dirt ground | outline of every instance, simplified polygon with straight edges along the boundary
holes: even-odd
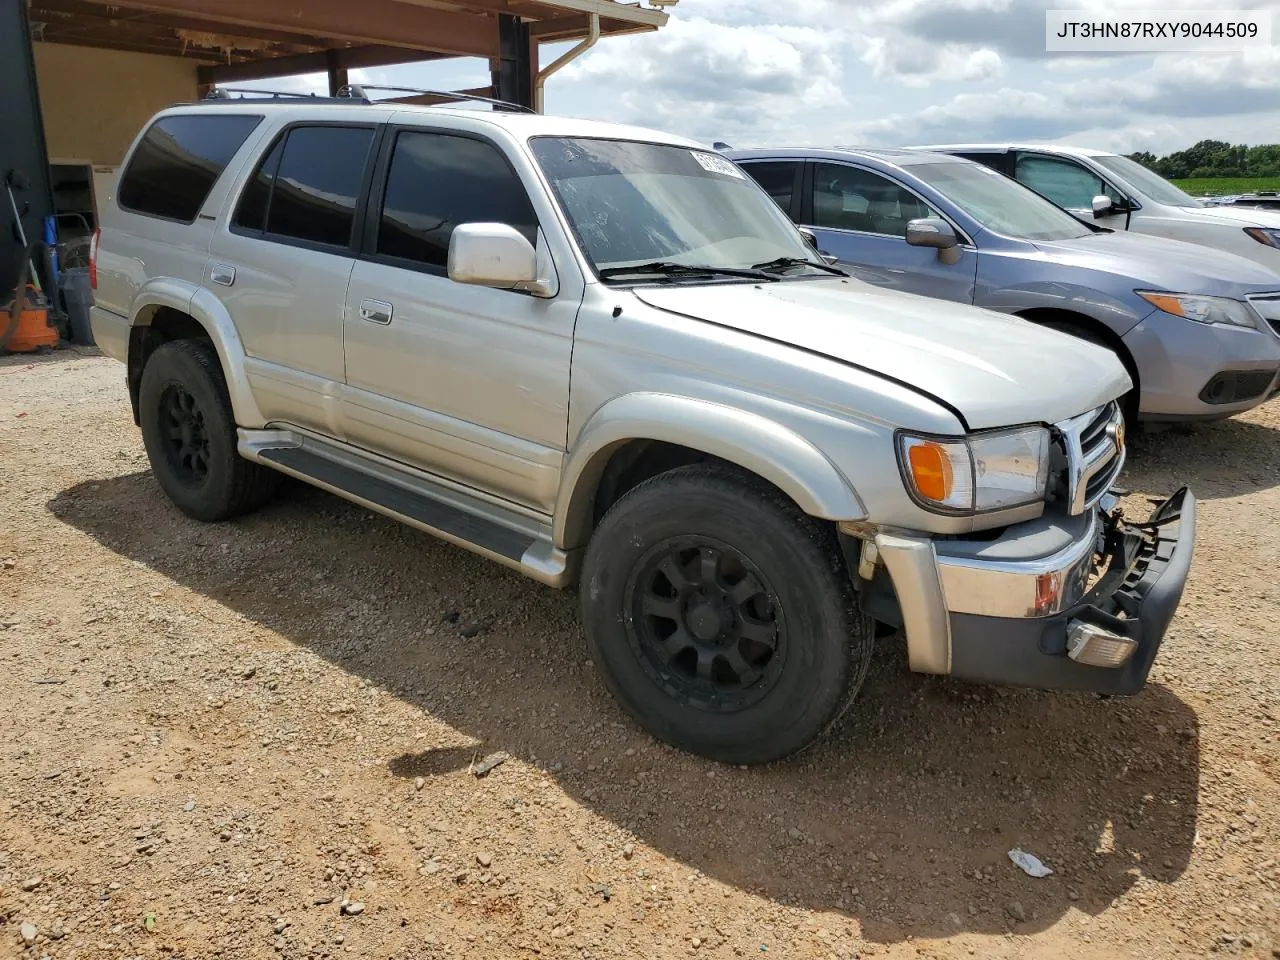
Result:
[[[207,527],[179,515],[154,484],[128,406],[122,366],[85,349],[0,361],[0,804],[0,958],[812,957],[1167,958],[1280,954],[1280,403],[1226,422],[1138,438],[1124,482],[1140,497],[1191,484],[1203,503],[1193,581],[1145,691],[1128,700],[986,688],[908,674],[900,645],[884,643],[860,699],[831,738],[793,762],[753,769],[723,767],[680,754],[645,737],[614,704],[588,664],[571,594],[547,590],[493,564],[320,492],[295,484],[268,508],[239,522]],[[1043,880],[1024,876],[1006,856],[1016,846],[1036,854],[1056,872]],[[481,779],[471,766],[496,750],[512,757]]]

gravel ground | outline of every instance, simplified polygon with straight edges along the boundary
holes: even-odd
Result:
[[[677,753],[640,733],[616,707],[587,663],[571,593],[560,593],[318,491],[292,484],[270,507],[239,522],[207,527],[179,515],[154,484],[129,412],[122,367],[85,349],[0,360],[0,688],[9,719],[0,742],[0,957],[663,957],[682,956],[1091,958],[1280,957],[1280,491],[1280,403],[1230,421],[1138,438],[1125,480],[1139,500],[1189,482],[1203,500],[1194,579],[1145,691],[1127,700],[985,688],[909,674],[899,645],[883,643],[862,696],[832,737],[796,761],[753,770],[719,766]],[[1040,857],[1056,874],[1032,880],[1006,858],[1015,845]],[[499,750],[511,758],[480,778],[473,765]]]

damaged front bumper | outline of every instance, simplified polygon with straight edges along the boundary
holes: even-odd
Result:
[[[1010,527],[992,540],[947,540],[879,533],[874,538],[874,558],[865,543],[860,554],[864,575],[873,574],[863,588],[864,605],[873,616],[898,622],[905,630],[911,669],[986,682],[1126,695],[1141,690],[1181,596],[1189,573],[1195,537],[1196,499],[1185,487],[1159,506],[1145,523],[1126,522],[1117,511],[1095,510],[1078,517],[1039,520]],[[886,576],[870,569],[881,559]]]

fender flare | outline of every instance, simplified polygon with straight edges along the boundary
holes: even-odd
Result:
[[[158,308],[170,308],[192,317],[207,333],[217,352],[228,390],[236,423],[241,426],[258,427],[265,424],[250,388],[245,368],[245,350],[233,321],[220,300],[205,288],[170,278],[161,278],[147,282],[138,292],[131,306],[132,326],[149,326]]]
[[[654,393],[631,393],[612,399],[599,408],[582,428],[566,460],[562,473],[552,531],[554,544],[567,550],[584,545],[590,536],[595,493],[610,456],[623,445],[634,440],[650,440],[682,445],[736,464],[783,490],[807,515],[834,520],[864,519],[867,513],[851,483],[821,451],[795,431],[762,415],[713,402],[674,395]]]

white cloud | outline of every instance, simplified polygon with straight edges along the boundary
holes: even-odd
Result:
[[[795,128],[797,117],[816,109],[839,109],[845,102],[841,87],[842,66],[838,39],[812,26],[801,24],[732,25],[699,18],[674,19],[657,35],[621,38],[601,44],[594,52],[564,69],[556,95],[589,89],[615,92],[610,119],[663,127],[704,139],[735,137],[747,132],[769,131],[777,136]]]
[[[1036,140],[1074,142],[1127,152],[1138,148],[1166,153],[1207,137],[1253,143],[1280,139],[1280,46],[1228,55],[1051,55],[1044,50],[1044,10],[1065,7],[1108,11],[1151,7],[1151,0],[888,0],[866,5],[846,0],[680,0],[667,27],[655,33],[608,39],[548,81],[548,110],[662,128],[708,141],[724,139],[738,146],[848,142],[895,144],[968,140]],[[484,85],[488,65],[474,59],[392,67],[353,73],[353,79],[448,89]],[[261,85],[289,89],[321,89],[322,77],[269,80]],[[1280,9],[1280,0],[1232,0],[1231,7]],[[1162,9],[1203,9],[1205,0],[1163,0]],[[542,50],[544,64],[558,54],[562,46]]]
[[[940,45],[910,40],[891,41],[888,37],[868,39],[861,60],[871,68],[873,77],[878,81],[891,80],[912,87],[927,87],[937,82],[945,83],[960,80],[968,82],[985,82],[1001,76],[1004,71],[1004,65],[999,53],[991,48],[971,49],[955,45]]]

